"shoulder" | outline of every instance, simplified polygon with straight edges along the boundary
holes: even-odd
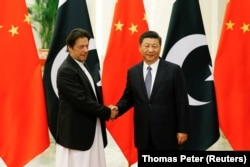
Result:
[[[167,61],[163,59],[160,59],[160,63],[158,64],[163,64],[163,65],[175,68],[179,68],[180,66],[177,64]]]
[[[166,68],[174,70],[181,70],[181,67],[177,64],[167,61],[166,61],[162,59],[160,59],[159,66],[159,67]]]
[[[78,71],[76,70],[78,67],[78,65],[69,55],[62,63],[59,68],[58,71],[58,72],[65,71]]]
[[[184,74],[181,67],[177,64],[167,61],[160,59],[160,62],[158,67],[158,71],[161,73],[166,73],[176,75],[184,75]]]
[[[142,69],[143,65],[143,62],[142,61],[136,64],[131,66],[128,70],[128,72],[135,71],[141,69]]]

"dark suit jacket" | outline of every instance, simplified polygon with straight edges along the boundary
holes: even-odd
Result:
[[[143,76],[143,61],[128,70],[126,87],[123,95],[117,105],[119,109],[119,115],[121,115],[134,105],[134,125],[135,145],[137,148],[142,150],[147,148],[149,139],[151,137],[155,148],[161,150],[176,149],[178,148],[177,139],[177,132],[188,132],[188,101],[186,87],[181,68],[174,64],[160,59],[160,60],[153,87],[150,99],[148,99]]]
[[[100,118],[101,122],[103,140],[106,147],[107,143],[107,138],[106,133],[105,120],[108,120],[110,117],[110,109],[102,105],[102,99],[101,92],[96,88],[97,100],[90,83],[87,77],[78,64],[69,56],[64,60],[64,61],[58,70],[57,79],[57,83],[59,98],[59,105],[58,122],[57,131],[56,142],[65,147],[84,151],[89,149],[93,143],[94,139],[97,118]]]

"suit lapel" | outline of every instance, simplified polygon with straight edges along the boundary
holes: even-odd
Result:
[[[88,66],[86,62],[85,65],[85,66],[88,71],[90,74],[93,80],[96,93],[97,99],[99,103],[102,103],[101,89],[98,87],[96,83],[97,83],[97,82],[90,71],[89,67]]]
[[[69,56],[68,57],[67,60],[68,58],[69,62],[75,67],[73,68],[76,68],[79,73],[79,74],[83,74],[80,76],[83,76],[84,80],[87,81],[89,86],[91,87],[91,85],[90,81],[89,81],[87,76],[80,66],[76,63],[74,59]]]
[[[69,56],[67,57],[69,58],[67,58],[72,65],[77,69],[78,72],[79,70],[79,74],[81,73],[84,81],[87,82],[88,85],[90,90],[92,90],[92,92],[94,96],[95,97],[99,99],[97,99],[99,102],[101,95],[100,97],[100,93],[97,88],[95,80],[93,78],[92,74],[89,72],[94,82],[95,89],[96,93],[96,97],[92,87],[90,82],[87,76],[80,66],[75,62],[75,60]]]
[[[164,60],[160,59],[154,83],[151,94],[150,99],[152,99],[157,91],[159,87],[163,82],[162,82],[164,78],[168,75],[166,74],[168,70],[166,65],[164,65]],[[143,93],[143,96],[148,99],[147,97],[147,93],[145,84],[143,74],[143,62],[141,62],[137,67],[137,73],[135,73],[134,81],[132,82],[137,82],[139,86],[139,89],[141,89]]]
[[[164,74],[168,71],[165,68],[163,60],[160,59],[158,67],[156,74],[155,80],[154,83],[151,94],[150,99],[152,99],[152,98],[155,94],[157,90],[162,82],[162,81],[166,76],[166,74]],[[141,76],[139,77],[135,77],[139,79],[138,83],[140,83],[138,84],[142,86],[140,86],[145,97],[149,96],[147,94],[144,78],[143,75],[143,61],[138,67],[138,74],[135,75],[137,76]]]
[[[156,75],[154,83],[151,94],[150,98],[152,98],[155,94],[156,93],[158,88],[159,88],[160,84],[162,84],[162,80],[166,77],[166,74],[165,74],[167,70],[166,70],[164,65],[163,60],[160,59],[158,67],[156,74]]]
[[[138,84],[138,88],[142,90],[138,92],[141,92],[143,93],[143,97],[146,97],[148,100],[147,96],[148,97],[147,93],[144,79],[143,74],[143,60],[137,67],[137,72],[135,74],[134,81],[132,82],[136,82]]]

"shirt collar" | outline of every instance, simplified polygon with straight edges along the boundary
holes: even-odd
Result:
[[[144,60],[143,65],[143,67],[146,71],[147,69],[147,67],[150,66],[155,72],[159,64],[160,59],[157,60],[157,61],[150,65],[146,64]]]

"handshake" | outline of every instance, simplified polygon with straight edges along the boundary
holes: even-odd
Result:
[[[115,120],[117,117],[119,112],[118,111],[118,107],[113,105],[112,105],[107,106],[111,109],[110,120]]]

